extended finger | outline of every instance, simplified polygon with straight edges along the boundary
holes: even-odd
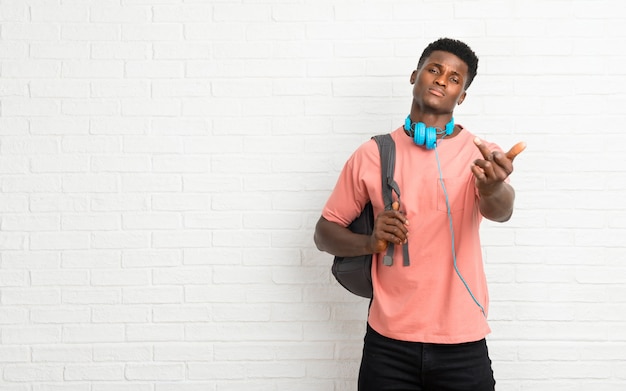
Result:
[[[506,157],[510,160],[513,161],[517,155],[519,155],[526,147],[526,143],[524,142],[520,142],[516,144],[506,153]]]
[[[474,143],[477,147],[483,156],[486,160],[490,160],[491,154],[492,154],[488,147],[483,143],[479,137],[475,137],[474,139]]]

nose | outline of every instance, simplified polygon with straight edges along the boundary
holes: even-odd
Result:
[[[445,80],[443,76],[444,75],[440,75],[435,79],[435,83],[440,86],[443,87],[445,87]]]

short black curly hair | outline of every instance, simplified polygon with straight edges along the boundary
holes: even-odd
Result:
[[[458,57],[468,65],[468,77],[465,84],[466,90],[470,85],[477,74],[478,62],[478,57],[468,45],[459,40],[448,38],[439,38],[439,39],[429,44],[424,50],[418,62],[418,70],[422,66],[425,60],[435,51],[443,51],[451,53]]]

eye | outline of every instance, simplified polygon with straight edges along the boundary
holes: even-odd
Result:
[[[450,79],[453,83],[458,84],[459,84],[460,81],[458,77],[451,77]]]

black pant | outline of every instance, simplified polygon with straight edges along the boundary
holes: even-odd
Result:
[[[485,339],[475,342],[456,344],[437,344],[410,342],[395,340],[379,335],[368,324],[358,382],[358,391],[492,391],[496,388]]]

